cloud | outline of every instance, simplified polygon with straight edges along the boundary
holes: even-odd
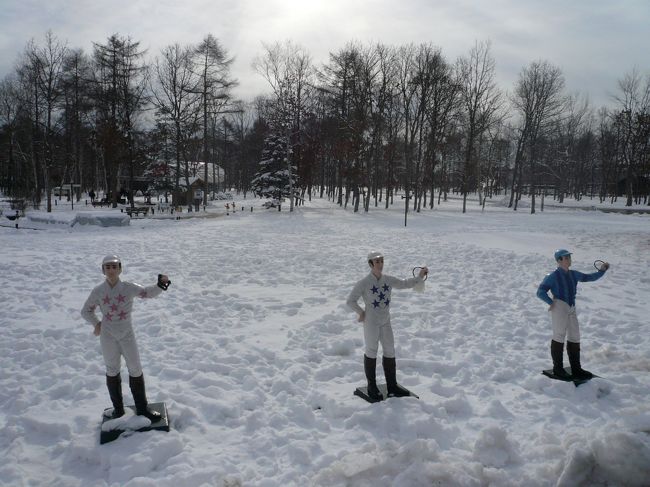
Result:
[[[251,68],[251,61],[262,52],[262,44],[289,39],[305,48],[317,64],[327,61],[329,53],[341,49],[348,41],[377,42],[394,45],[427,42],[441,47],[444,55],[451,61],[468,52],[476,40],[491,40],[500,83],[503,88],[510,89],[522,67],[535,60],[543,59],[562,67],[570,91],[587,91],[594,102],[602,104],[608,101],[607,92],[616,91],[616,80],[636,65],[642,72],[649,72],[646,28],[650,21],[650,3],[645,0],[631,0],[621,3],[599,0],[567,2],[563,0],[493,0],[486,2],[471,0],[189,0],[182,2],[167,0],[117,0],[113,1],[65,0],[5,0],[0,21],[0,77],[12,70],[17,57],[31,37],[40,42],[49,28],[70,46],[92,52],[92,42],[102,42],[115,32],[141,42],[151,58],[163,47],[171,43],[194,44],[210,33],[219,39],[235,59],[232,74],[240,80],[238,95],[248,98],[266,89],[264,82]]]

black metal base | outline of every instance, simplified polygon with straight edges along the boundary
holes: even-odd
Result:
[[[370,398],[367,391],[367,386],[363,387],[359,387],[355,389],[354,394],[355,395],[371,403],[380,402]],[[377,386],[382,395],[384,401],[389,397],[397,397],[395,396],[388,396],[388,393],[386,384],[378,384]],[[414,397],[418,399],[420,397],[409,390],[409,396],[402,396],[405,397]]]
[[[596,378],[599,376],[595,375],[588,379],[573,379],[571,375],[571,367],[565,367],[564,369],[567,374],[569,374],[569,378],[562,378],[557,376],[553,373],[553,369],[547,369],[542,371],[542,374],[552,379],[567,382],[573,382],[576,387],[587,382],[592,378]]]
[[[169,421],[166,405],[163,401],[158,403],[149,403],[149,408],[160,413],[161,415],[161,419],[151,425],[134,430],[124,429],[115,429],[108,431],[101,430],[100,439],[100,444],[104,444],[115,440],[123,433],[127,431],[131,432],[134,431],[143,432],[152,430],[156,430],[170,432]],[[103,414],[102,419],[102,426],[111,419]],[[130,409],[135,414],[136,410],[134,405],[124,407]],[[103,411],[113,410],[112,408],[108,408]]]

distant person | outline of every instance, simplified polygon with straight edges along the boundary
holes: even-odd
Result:
[[[412,288],[423,282],[424,278],[428,273],[428,269],[424,266],[417,277],[402,280],[395,277],[383,274],[384,258],[383,254],[379,252],[370,252],[367,257],[367,262],[370,268],[370,273],[355,285],[347,300],[347,305],[358,313],[358,321],[363,323],[365,348],[364,359],[364,369],[368,384],[368,395],[374,402],[383,398],[376,384],[376,363],[379,343],[381,343],[383,356],[382,363],[387,384],[387,391],[389,396],[409,396],[409,391],[397,385],[394,339],[390,318],[391,292],[393,288],[401,289]],[[360,297],[364,301],[365,309],[358,304]]]
[[[88,194],[91,200],[91,203],[95,203],[94,202],[96,195],[94,191],[94,190],[91,189]]]
[[[566,380],[572,379],[583,380],[592,378],[593,374],[581,367],[580,354],[580,334],[575,305],[575,300],[578,282],[588,282],[595,281],[601,278],[610,266],[605,261],[598,272],[586,274],[573,270],[569,270],[571,263],[571,253],[565,249],[559,249],[553,254],[558,268],[546,276],[538,288],[537,296],[549,305],[552,321],[552,330],[551,353],[553,364],[553,374],[558,378]],[[567,352],[571,368],[571,376],[563,368],[564,345],[565,337],[567,341]],[[548,295],[549,290],[554,298]]]
[[[161,416],[158,412],[150,409],[146,398],[144,378],[135,336],[131,320],[131,314],[134,298],[152,298],[158,296],[170,283],[166,275],[159,275],[157,285],[145,287],[138,284],[120,281],[119,277],[122,271],[121,259],[115,255],[107,255],[102,262],[102,271],[106,278],[104,282],[93,289],[83,307],[81,313],[84,319],[94,326],[94,335],[99,337],[106,370],[106,383],[113,406],[112,419],[125,415],[121,383],[121,356],[124,357],[129,374],[129,384],[135,403],[137,415],[145,416],[153,423],[159,420]],[[103,319],[98,318],[95,311],[99,307]]]

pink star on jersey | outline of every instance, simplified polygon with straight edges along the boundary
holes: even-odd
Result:
[[[112,321],[112,319],[113,315],[111,313],[107,313],[106,316],[107,321]]]
[[[103,303],[105,304],[109,304],[110,303],[110,299],[108,295],[106,295],[103,299]]]
[[[118,306],[116,304],[112,304],[110,307],[111,311],[113,311],[114,312],[118,310]]]
[[[141,293],[140,291],[139,297],[141,298],[145,298],[147,297],[147,293],[146,291],[142,291]]]
[[[126,319],[128,315],[127,312],[123,311],[122,310],[119,314],[119,318],[120,320],[124,320]]]
[[[118,304],[119,303],[124,303],[127,297],[120,294],[117,297]]]

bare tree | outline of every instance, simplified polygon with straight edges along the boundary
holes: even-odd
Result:
[[[84,125],[89,125],[87,120],[90,112],[90,90],[91,72],[90,59],[79,49],[69,50],[65,60],[62,87],[64,102],[65,135],[67,156],[65,162],[63,180],[69,179],[70,184],[76,182],[80,185],[76,193],[76,200],[79,201],[81,194],[81,190],[84,186],[84,148],[87,144],[82,140],[89,137],[90,133],[88,129],[84,130]]]
[[[286,138],[286,156],[289,174],[290,188],[290,212],[294,209],[293,166],[292,155],[294,142],[300,143],[302,123],[309,97],[309,90],[314,72],[310,55],[302,48],[287,40],[284,44],[277,43],[270,45],[263,44],[264,53],[253,61],[253,67],[268,83],[272,90],[275,107],[274,121],[278,130],[283,131]],[[296,154],[300,157],[300,148],[297,146]]]
[[[427,142],[427,149],[429,165],[428,171],[431,196],[430,203],[430,208],[434,207],[435,176],[437,164],[443,157],[443,144],[453,125],[453,117],[459,106],[459,86],[452,66],[447,63],[440,52],[433,59],[433,74],[431,82],[431,93],[426,112],[427,123],[429,128],[429,134]]]
[[[404,161],[404,180],[405,202],[404,222],[407,226],[409,204],[411,193],[411,167],[413,155],[413,146],[415,138],[424,116],[424,106],[418,96],[417,67],[417,50],[413,43],[400,48],[398,52],[398,89],[404,123],[403,127]]]
[[[7,189],[9,195],[14,196],[23,192],[27,187],[25,179],[20,176],[20,166],[16,159],[16,133],[18,122],[18,115],[20,107],[18,89],[18,80],[14,74],[10,74],[0,81],[0,128],[4,129],[7,139],[7,158],[5,166],[0,166],[0,181],[3,187]]]
[[[41,186],[38,182],[42,181],[47,200],[47,211],[51,212],[52,208],[51,195],[51,177],[54,166],[54,133],[55,125],[58,119],[58,108],[57,104],[61,94],[61,81],[64,61],[67,49],[65,45],[56,38],[52,32],[48,31],[45,36],[45,44],[39,47],[31,40],[26,49],[23,63],[19,69],[25,88],[25,93],[29,93],[30,116],[32,123],[32,151],[34,162],[35,178],[37,182],[36,192],[40,193]],[[40,194],[35,198],[40,202]]]
[[[335,53],[330,53],[329,63],[325,64],[319,75],[321,82],[320,92],[324,95],[326,107],[331,123],[332,157],[336,162],[335,172],[337,193],[338,193],[337,204],[347,207],[351,184],[358,188],[359,182],[359,169],[356,165],[359,152],[358,147],[359,138],[358,119],[355,115],[353,99],[356,87],[356,82],[358,59],[360,55],[360,46],[355,43],[350,43]],[[343,190],[344,182],[346,187],[346,197],[343,201]]]
[[[203,115],[203,150],[205,187],[202,204],[207,205],[208,187],[208,160],[209,156],[208,137],[208,129],[210,114],[220,113],[231,98],[230,91],[237,83],[230,79],[230,67],[234,59],[228,57],[228,52],[214,36],[208,34],[194,49],[194,65],[200,80],[199,85]]]
[[[535,213],[535,202],[537,173],[536,169],[540,138],[546,136],[562,114],[566,106],[566,99],[563,95],[564,85],[564,78],[559,68],[545,61],[537,61],[522,69],[512,97],[512,103],[520,118],[519,135],[515,160],[515,174],[521,174],[520,166],[526,154],[529,164],[529,176],[531,200],[531,213]],[[512,206],[514,195],[512,190],[510,204]],[[515,179],[513,176],[513,190]]]
[[[386,208],[388,207],[391,193],[394,167],[394,150],[390,150],[397,138],[396,120],[400,115],[396,109],[397,89],[397,52],[395,48],[379,44],[375,48],[377,60],[377,69],[374,108],[372,116],[373,134],[373,149],[370,154],[374,164],[373,177],[373,191],[375,208],[382,199],[383,188],[386,190]],[[368,211],[369,198],[365,209]]]
[[[503,96],[495,81],[495,62],[490,53],[490,41],[482,42],[477,41],[467,57],[461,57],[457,64],[459,74],[460,94],[464,118],[465,142],[465,150],[462,174],[463,212],[466,213],[466,202],[469,186],[470,172],[474,166],[478,167],[480,162],[476,157],[476,145],[485,131],[496,121],[500,118],[500,112],[503,102]]]
[[[553,146],[549,150],[548,158],[556,163],[551,172],[557,183],[556,192],[560,202],[564,201],[565,194],[570,190],[575,179],[574,170],[578,142],[590,119],[591,110],[588,99],[571,94],[567,98],[563,116],[555,123],[554,136],[551,140]],[[551,166],[545,165],[546,170]]]
[[[94,59],[96,67],[96,79],[95,100],[97,111],[99,142],[103,148],[104,164],[107,173],[108,187],[112,195],[113,207],[117,205],[119,186],[119,180],[122,164],[125,160],[129,168],[130,190],[129,199],[133,206],[133,180],[135,168],[135,124],[146,100],[144,96],[147,83],[147,66],[143,63],[144,51],[139,50],[139,43],[115,34],[108,38],[106,44],[94,44]]]
[[[37,48],[34,41],[30,40],[27,45],[17,67],[18,85],[17,93],[24,113],[29,123],[28,136],[26,143],[26,151],[29,155],[25,159],[25,173],[31,173],[30,178],[34,186],[34,190],[32,194],[32,202],[37,209],[42,199],[42,172],[41,168],[42,162],[41,154],[42,138],[41,122],[42,109],[38,78],[40,59],[34,54]]]
[[[230,115],[230,124],[235,142],[236,153],[235,155],[236,165],[233,165],[233,170],[231,171],[238,190],[242,190],[245,198],[250,188],[250,182],[254,174],[253,168],[249,162],[245,146],[246,144],[246,135],[250,132],[254,122],[253,115],[244,102],[238,101],[233,106],[234,110]]]
[[[600,180],[599,199],[602,204],[611,194],[611,202],[614,203],[616,196],[616,179],[618,168],[616,153],[617,146],[616,141],[616,136],[613,117],[609,111],[605,108],[601,108],[598,112],[598,127],[597,138],[599,153],[598,157],[600,168]]]
[[[642,168],[647,165],[648,157],[648,146],[650,138],[650,75],[646,76],[645,80],[635,68],[618,81],[620,93],[615,97],[619,110],[615,116],[615,123],[618,129],[619,137],[619,152],[625,168],[626,192],[626,206],[632,206],[634,193],[633,183],[642,175]]]
[[[45,45],[36,52],[41,61],[37,64],[41,69],[39,75],[39,83],[43,102],[45,106],[44,135],[44,164],[43,168],[44,184],[47,196],[47,211],[51,212],[52,207],[51,198],[50,175],[54,164],[53,151],[54,128],[57,105],[61,95],[61,85],[64,63],[67,52],[67,46],[58,40],[50,30],[45,35]]]
[[[163,48],[159,57],[155,60],[151,100],[156,109],[158,116],[163,123],[171,125],[173,133],[173,142],[176,164],[174,193],[179,194],[179,178],[184,172],[186,187],[189,187],[189,171],[187,166],[188,160],[186,139],[196,130],[199,117],[201,96],[199,88],[200,79],[195,73],[192,61],[193,49],[189,47],[181,47],[178,43]],[[184,160],[184,171],[181,171],[181,160]]]
[[[376,49],[370,47],[361,50],[356,58],[353,94],[352,99],[353,117],[356,121],[355,125],[357,129],[354,134],[356,155],[355,159],[358,166],[357,176],[359,177],[358,184],[355,184],[354,207],[355,212],[358,211],[361,198],[360,185],[363,189],[363,203],[364,211],[368,211],[369,203],[375,176],[373,172],[373,159],[376,155],[379,145],[383,122],[379,116],[378,97],[382,94],[378,85],[380,60]]]
[[[433,172],[435,168],[436,148],[449,121],[450,110],[454,106],[455,88],[450,86],[449,68],[445,62],[440,49],[429,44],[423,44],[418,47],[416,58],[416,70],[412,82],[416,87],[416,124],[417,140],[412,140],[416,150],[414,180],[414,196],[413,209],[419,212],[424,197],[426,207],[426,197],[427,183],[429,179],[433,180]]]

